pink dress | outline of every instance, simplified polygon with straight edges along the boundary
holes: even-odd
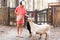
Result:
[[[16,16],[21,15],[22,16],[21,20],[17,21],[17,24],[23,24],[24,22],[24,16],[26,13],[26,9],[23,7],[18,6],[15,10],[16,10]]]

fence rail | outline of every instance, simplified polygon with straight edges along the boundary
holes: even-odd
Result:
[[[43,10],[38,11],[40,10],[31,11],[27,11],[28,15],[30,15],[30,17],[34,17],[35,21],[33,21],[37,24],[39,24],[48,23],[48,22],[52,24],[52,22],[50,21],[48,21],[48,8]],[[15,13],[14,12],[15,8],[10,8],[10,21],[14,22],[15,21],[16,23],[15,18]],[[49,10],[51,10],[50,8]],[[25,22],[26,22],[26,21],[25,20]]]

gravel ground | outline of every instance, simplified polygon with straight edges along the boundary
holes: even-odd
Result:
[[[29,36],[29,33],[27,29],[25,28],[23,28],[23,33],[22,33],[24,38],[16,37],[17,35],[16,30],[16,26],[4,26],[0,25],[0,40],[33,40],[33,35],[30,39],[28,36]],[[57,28],[53,28],[50,33],[49,38],[49,40],[60,40],[60,27],[55,27]],[[42,40],[44,40],[45,36],[45,34],[42,35]],[[39,34],[36,35],[37,40],[39,40]]]

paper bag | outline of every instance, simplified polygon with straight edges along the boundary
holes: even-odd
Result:
[[[21,15],[18,15],[16,19],[16,21],[20,21],[22,17]]]

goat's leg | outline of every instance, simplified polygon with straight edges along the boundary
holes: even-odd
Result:
[[[34,40],[38,40],[36,38],[36,33],[34,33]]]
[[[29,32],[29,38],[32,36],[31,29],[29,22],[27,20],[27,28]]]
[[[49,36],[47,32],[46,34],[46,36],[45,40],[48,40]]]
[[[29,38],[32,37],[32,32],[30,35],[29,33]]]
[[[41,33],[39,39],[41,39],[42,34]]]
[[[35,33],[34,40],[38,40],[36,38],[36,34]]]

